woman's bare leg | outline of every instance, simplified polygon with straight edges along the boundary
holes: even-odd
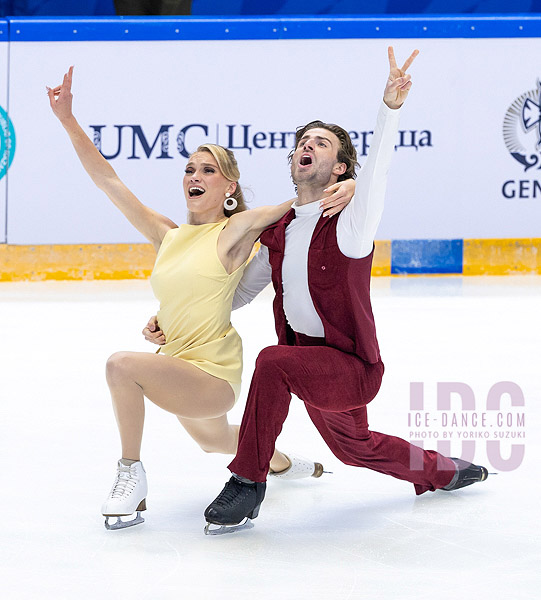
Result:
[[[117,352],[108,359],[106,371],[122,445],[122,458],[139,460],[145,413],[144,396],[163,409],[176,415],[189,433],[205,451],[235,454],[238,441],[238,427],[228,423],[226,414],[234,405],[234,394],[230,385],[225,381],[215,377],[180,359],[164,355],[135,352]],[[283,454],[276,451],[271,464],[272,471],[280,471],[289,467],[289,461]]]
[[[228,423],[227,415],[223,415],[213,419],[190,419],[178,417],[180,422],[189,434],[205,452],[212,452],[235,455],[237,450],[239,431],[239,425],[232,425]],[[271,470],[277,472],[285,470],[290,466],[290,462],[284,454],[276,449],[271,460]]]
[[[106,372],[122,444],[122,457],[139,461],[144,419],[144,395],[163,409],[180,417],[210,419],[224,415],[234,405],[234,395],[230,385],[226,382],[210,375],[185,361],[168,356],[135,352],[118,352],[111,356],[107,363]]]

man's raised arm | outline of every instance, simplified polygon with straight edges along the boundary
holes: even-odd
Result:
[[[387,80],[382,103],[379,110],[376,125],[367,158],[358,175],[355,196],[349,205],[345,207],[339,217],[337,232],[339,247],[342,253],[351,258],[361,258],[370,254],[383,211],[387,180],[387,176],[394,151],[394,146],[399,124],[400,110],[412,86],[411,77],[406,71],[418,54],[417,50],[413,51],[400,70],[397,66],[392,47],[388,47],[389,65],[389,76]]]

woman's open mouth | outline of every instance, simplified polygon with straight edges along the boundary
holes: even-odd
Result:
[[[188,189],[188,193],[190,198],[201,196],[206,191],[202,188],[197,186],[193,186]]]

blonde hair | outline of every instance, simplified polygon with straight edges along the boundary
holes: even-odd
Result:
[[[228,218],[233,214],[247,210],[243,192],[239,183],[240,173],[234,154],[231,150],[221,146],[213,144],[203,144],[198,147],[195,152],[208,152],[214,157],[223,176],[230,181],[237,183],[236,189],[231,195],[237,202],[237,207],[231,211],[224,208],[224,213]]]

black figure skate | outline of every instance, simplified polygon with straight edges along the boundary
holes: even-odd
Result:
[[[460,459],[451,457],[450,459],[454,462],[457,467],[457,472],[451,482],[447,486],[441,489],[447,491],[452,491],[486,480],[489,474],[485,467],[476,465]]]
[[[216,499],[206,509],[204,515],[207,521],[205,535],[217,535],[234,532],[244,529],[252,528],[251,519],[255,519],[258,515],[260,506],[265,496],[266,483],[248,482],[242,481],[236,477],[232,476]],[[218,529],[211,529],[211,525],[218,525]]]

